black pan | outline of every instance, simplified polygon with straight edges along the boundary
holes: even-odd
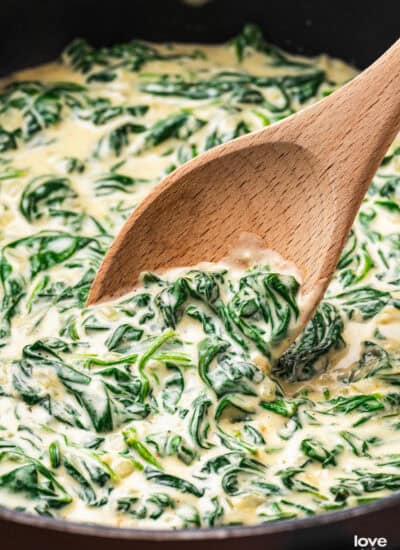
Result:
[[[309,55],[325,52],[344,59],[362,68],[369,64],[400,36],[400,3],[396,0],[274,0],[215,0],[200,8],[192,8],[177,0],[25,0],[1,0],[0,74],[6,74],[17,69],[54,59],[69,41],[78,36],[84,37],[96,45],[107,45],[136,37],[157,41],[182,41],[215,42],[226,40],[237,33],[247,21],[261,25],[268,40],[288,50]],[[285,521],[249,527],[236,527],[178,531],[154,531],[132,530],[64,522],[0,508],[0,550],[10,550],[109,550],[130,549],[179,550],[190,546],[192,550],[218,549],[319,550],[340,550],[350,548],[374,548],[400,549],[400,493],[390,497],[354,508],[303,519]],[[368,543],[365,536],[376,540]]]

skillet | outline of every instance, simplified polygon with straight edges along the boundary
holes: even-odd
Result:
[[[271,3],[264,0],[215,0],[200,7],[191,7],[179,0],[114,0],[110,3],[100,0],[2,0],[0,47],[0,76],[22,68],[53,60],[72,39],[81,36],[97,46],[126,41],[134,37],[154,41],[220,42],[238,33],[246,22],[256,23],[262,28],[268,41],[292,52],[312,55],[325,52],[349,62],[361,69],[368,65],[398,38],[400,33],[400,4],[394,0],[322,2],[318,0],[283,0]],[[365,538],[375,539],[375,547],[400,548],[400,526],[397,519],[400,508],[400,493],[358,507],[311,517],[253,526],[177,531],[150,531],[71,523],[0,508],[0,547],[9,550],[83,549],[87,550],[124,549],[139,547],[143,550],[169,550],[190,547],[195,550],[217,547],[221,550],[254,549],[288,550],[339,549],[374,546],[373,541],[367,542]],[[378,546],[376,539],[385,537],[387,545],[382,540]]]

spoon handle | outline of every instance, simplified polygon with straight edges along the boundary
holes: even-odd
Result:
[[[313,229],[308,228],[308,236],[313,246],[303,243],[296,248],[297,255],[288,253],[286,257],[295,258],[299,265],[304,264],[307,274],[304,286],[305,291],[314,293],[313,303],[317,303],[331,278],[341,252],[364,196],[377,169],[400,128],[400,39],[370,67],[332,95],[275,125],[258,133],[253,142],[266,145],[277,143],[295,144],[302,150],[301,159],[308,158],[309,170],[304,170],[306,181],[299,181],[298,186],[291,186],[288,192],[292,193],[301,188],[301,196],[296,202],[302,206],[301,220],[307,219]],[[316,260],[314,244],[317,238],[325,243],[324,258]],[[290,155],[286,155],[288,167],[290,163]],[[303,227],[305,222],[300,220],[299,227]],[[296,238],[290,234],[290,239]]]
[[[357,210],[367,190],[370,183],[384,156],[400,129],[400,39],[366,70],[334,94],[299,114],[292,131],[298,132],[295,141],[318,155],[318,160],[322,165],[321,177],[325,176],[333,182],[340,182],[337,191],[337,199],[345,210]]]

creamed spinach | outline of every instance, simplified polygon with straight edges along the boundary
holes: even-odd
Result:
[[[238,37],[220,46],[154,45],[138,41],[96,49],[83,40],[75,40],[56,63],[19,73],[4,81],[0,95],[0,354],[0,503],[7,507],[73,520],[152,528],[205,527],[295,518],[368,502],[400,489],[400,143],[392,145],[363,203],[324,300],[302,334],[277,358],[277,351],[301,313],[299,279],[294,275],[248,254],[246,269],[225,263],[201,265],[164,274],[144,273],[140,289],[116,302],[89,308],[84,306],[91,283],[111,240],[131,212],[165,174],[207,149],[277,121],[327,95],[354,75],[352,68],[324,56],[310,60],[288,55],[266,43],[258,30],[249,24]]]

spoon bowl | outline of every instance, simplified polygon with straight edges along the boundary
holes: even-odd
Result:
[[[325,292],[363,197],[377,168],[400,127],[400,40],[369,69],[331,96],[276,124],[209,150],[168,175],[138,207],[125,224],[109,250],[91,288],[88,304],[114,299],[132,290],[143,271],[163,271],[169,268],[195,265],[203,261],[216,262],[226,256],[244,232],[259,236],[265,245],[296,265],[302,277],[302,290],[304,298],[303,324],[308,320]]]

